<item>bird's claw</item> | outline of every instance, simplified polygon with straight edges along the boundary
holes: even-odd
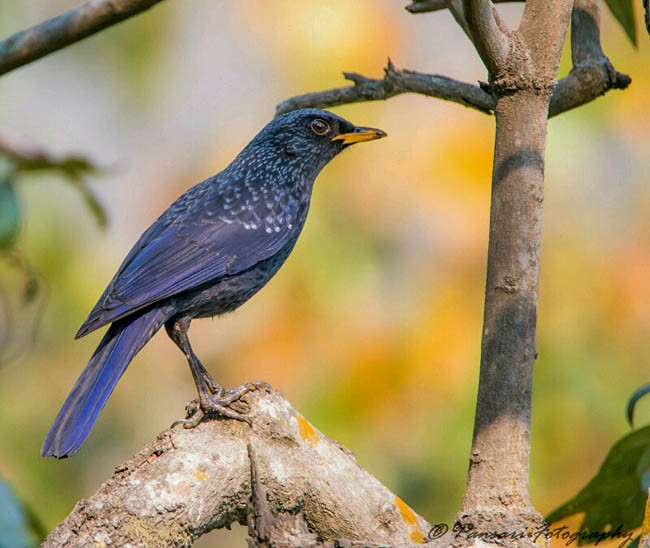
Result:
[[[206,416],[211,416],[223,417],[244,422],[252,427],[252,421],[245,414],[230,408],[232,404],[238,401],[247,393],[253,390],[263,390],[268,392],[272,389],[268,383],[261,381],[251,383],[247,383],[235,388],[225,389],[213,382],[208,385],[211,394],[200,394],[200,400],[191,400],[186,406],[186,417],[175,421],[171,426],[172,428],[176,426],[181,425],[187,429],[195,428]]]
[[[203,376],[207,387],[210,392],[215,395],[220,397],[227,391],[217,383],[211,376],[207,374]]]
[[[183,419],[178,419],[173,422],[170,427],[171,428],[181,425],[185,428],[193,428],[198,425],[204,416],[202,409],[198,400],[195,399],[188,402],[185,407],[186,417]]]

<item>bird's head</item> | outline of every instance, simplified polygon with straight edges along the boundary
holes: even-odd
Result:
[[[385,137],[386,133],[379,129],[357,126],[330,112],[318,109],[302,109],[280,115],[267,125],[258,137],[270,144],[284,156],[297,162],[312,166],[318,171],[328,162],[344,149],[355,143],[379,139]]]

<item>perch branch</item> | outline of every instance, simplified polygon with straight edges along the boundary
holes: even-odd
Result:
[[[148,9],[163,0],[89,0],[80,6],[30,28],[19,32],[0,42],[0,75],[4,74],[56,51]]]
[[[65,520],[54,529],[42,545],[46,548],[109,545],[155,546],[160,545],[189,546],[201,535],[215,528],[229,527],[233,523],[249,524],[251,546],[265,546],[290,523],[293,540],[283,546],[311,546],[316,540],[324,546],[368,546],[379,545],[404,546],[425,540],[430,525],[358,464],[351,453],[315,429],[279,393],[256,391],[244,396],[253,425],[252,429],[242,422],[227,420],[206,421],[191,431],[178,427],[167,430],[130,460],[117,468],[114,474],[90,498],[80,501]]]
[[[276,116],[296,109],[313,107],[324,108],[345,104],[378,100],[385,100],[403,93],[416,93],[427,96],[452,101],[488,114],[493,111],[494,102],[491,96],[479,87],[442,76],[397,69],[389,60],[383,80],[368,78],[355,73],[344,72],[345,79],[352,81],[354,85],[301,95],[285,100],[277,106]]]
[[[592,101],[612,89],[626,89],[631,82],[629,75],[617,72],[603,52],[600,39],[600,0],[576,0],[574,4],[571,19],[572,30],[571,35],[572,60],[573,66],[569,74],[559,81],[554,91],[549,110],[549,116],[554,116]]]

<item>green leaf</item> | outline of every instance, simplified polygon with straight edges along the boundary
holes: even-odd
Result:
[[[55,158],[41,152],[37,154],[24,154],[15,156],[12,160],[15,162],[17,171],[57,171],[62,175],[72,179],[78,179],[85,175],[97,174],[100,170],[84,157],[78,156],[69,156],[61,158]]]
[[[620,24],[634,46],[637,46],[635,14],[634,9],[633,0],[605,0],[611,12]]]
[[[100,203],[84,180],[84,176],[100,174],[101,170],[87,159],[81,156],[73,155],[62,157],[55,157],[42,150],[21,150],[0,140],[0,161],[4,158],[12,168],[12,172],[14,176],[30,172],[51,172],[61,175],[77,189],[99,225],[103,227],[106,225],[106,214]],[[0,165],[0,174],[2,170]]]
[[[70,183],[79,191],[86,205],[93,215],[98,225],[103,228],[107,225],[107,216],[103,207],[95,195],[82,179],[69,179]]]
[[[16,497],[8,485],[0,477],[0,507],[2,510],[0,513],[0,547],[5,548],[29,548],[37,546],[37,540],[41,535],[41,531],[37,530],[42,527],[37,523],[33,523],[33,518]]]
[[[597,474],[576,496],[553,511],[545,518],[548,522],[553,523],[578,513],[586,514],[579,529],[600,532],[619,529],[623,534],[642,526],[650,479],[650,426],[631,432],[616,442],[607,455]]]
[[[632,394],[628,402],[626,413],[627,419],[630,426],[633,426],[634,413],[637,402],[644,396],[650,392],[650,382],[637,390]]]
[[[17,238],[21,225],[21,213],[17,196],[12,178],[12,172],[9,163],[4,157],[0,155],[0,249],[5,249],[11,247]]]

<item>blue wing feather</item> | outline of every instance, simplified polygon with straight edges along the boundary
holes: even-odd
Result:
[[[268,205],[264,200],[243,201],[237,215],[233,215],[223,203],[223,192],[205,192],[215,180],[207,180],[193,188],[175,202],[142,236],[128,255],[97,304],[77,333],[79,337],[151,304],[181,293],[192,290],[222,277],[242,272],[279,252],[301,226],[300,206],[293,200],[285,201],[282,210],[282,224],[268,224],[263,221],[269,212]]]

